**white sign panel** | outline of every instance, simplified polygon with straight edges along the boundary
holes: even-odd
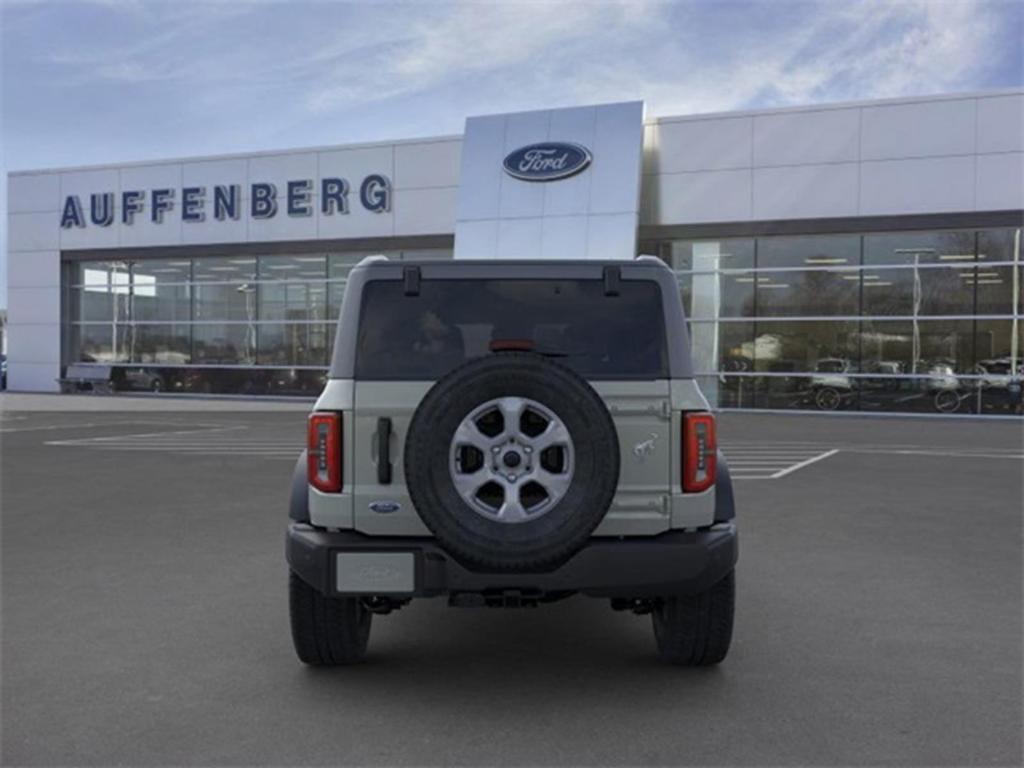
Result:
[[[641,101],[624,103],[468,118],[465,130],[455,236],[455,259],[633,259],[635,254],[639,210],[644,107]]]

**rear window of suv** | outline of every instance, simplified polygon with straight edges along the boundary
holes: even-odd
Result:
[[[356,355],[356,378],[367,380],[436,380],[465,361],[504,349],[527,348],[557,360],[588,379],[652,379],[668,377],[665,325],[659,285],[651,280],[621,281],[618,295],[606,295],[603,280],[442,279],[422,281],[418,295],[406,296],[402,281],[372,280],[364,286]]]

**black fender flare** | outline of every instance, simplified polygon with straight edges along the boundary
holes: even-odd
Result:
[[[731,476],[727,461],[722,451],[718,449],[716,461],[715,506],[715,522],[727,522],[735,519],[735,503]]]
[[[293,473],[289,503],[289,518],[294,521],[309,523],[308,492],[307,467],[307,451],[303,450],[297,459]]]

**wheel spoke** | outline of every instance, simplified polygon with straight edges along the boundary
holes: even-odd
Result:
[[[502,522],[511,523],[520,522],[527,519],[528,515],[519,497],[519,486],[510,484],[505,486],[505,498],[504,502],[497,512],[498,519]]]
[[[504,424],[503,436],[513,436],[519,434],[521,416],[525,406],[525,402],[522,398],[514,397],[505,397],[500,399],[496,402],[502,415]]]
[[[572,473],[568,471],[560,473],[553,473],[541,467],[537,467],[531,478],[540,485],[546,492],[551,499],[559,499],[568,489],[572,480]]]
[[[460,425],[456,431],[453,438],[453,445],[457,446],[466,445],[474,447],[486,454],[492,442],[492,439],[483,434],[473,420],[467,418]]]
[[[539,452],[556,445],[568,445],[570,442],[570,437],[568,431],[560,421],[556,420],[551,420],[544,431],[530,442],[538,453]]]
[[[559,503],[571,485],[574,472],[575,447],[571,435],[559,417],[543,404],[521,396],[506,396],[481,403],[466,415],[453,433],[448,460],[450,477],[457,494],[476,512],[493,521],[508,524],[524,523],[534,520]],[[552,472],[541,466],[541,452],[554,447],[561,453],[560,472]],[[538,436],[521,431],[526,411],[530,413],[529,433],[534,423],[544,428]],[[527,508],[521,492],[530,484],[536,484],[527,495],[533,506],[533,512]],[[482,454],[482,465],[470,471],[464,470],[464,462],[471,467],[477,463],[477,457],[469,455],[476,451]],[[499,434],[489,434],[491,426],[497,428],[495,413],[501,414],[502,428]],[[544,500],[533,501],[542,495]]]
[[[479,491],[489,480],[489,474],[484,471],[486,467],[481,467],[475,472],[463,474],[457,473],[453,473],[452,480],[454,486],[459,495],[472,504],[476,503],[476,496]]]

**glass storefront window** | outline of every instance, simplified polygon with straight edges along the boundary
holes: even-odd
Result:
[[[886,234],[872,234],[864,236],[864,265],[903,264],[911,265],[920,264],[954,264],[975,261],[975,231],[967,231],[890,233]]]
[[[194,296],[194,310],[193,319],[198,321],[229,320],[256,320],[256,299],[257,287],[255,283],[198,283],[193,286]]]
[[[903,316],[928,315],[970,315],[974,313],[974,286],[975,268],[972,264],[967,266],[878,269],[864,268],[861,277],[863,289],[862,314],[866,316],[898,315]]]
[[[128,326],[116,326],[112,324],[76,324],[69,327],[71,354],[70,361],[104,364],[127,362],[129,353],[128,334]]]
[[[191,363],[191,326],[187,324],[135,324],[132,329],[129,358],[132,362],[183,365]]]
[[[756,305],[758,317],[796,317],[801,316],[856,315],[858,310],[860,273],[856,271],[819,270],[802,271],[759,271],[745,278],[755,285],[757,294]]]
[[[198,364],[251,364],[255,362],[256,337],[256,324],[197,324],[193,326],[193,339],[192,362]]]
[[[753,343],[754,363],[755,370],[766,372],[821,372],[830,374],[856,372],[859,367],[858,323],[846,321],[800,321],[768,322],[758,321],[755,326],[756,335]]]
[[[162,283],[175,284],[187,283],[191,281],[191,273],[192,261],[188,259],[151,259],[153,260],[137,261],[132,264],[131,273],[138,292],[138,288]]]
[[[803,268],[829,266],[857,266],[860,262],[860,237],[855,235],[824,235],[816,236],[774,237],[757,239],[757,269],[765,269],[775,267],[798,267]]]
[[[253,256],[232,256],[228,257],[205,257],[193,259],[193,280],[197,282],[246,282],[255,280],[257,276],[257,259]]]
[[[973,319],[961,320],[933,320],[909,321],[869,320],[863,322],[860,335],[862,363],[867,371],[899,368],[900,373],[928,376],[938,379],[972,373],[974,356]]]
[[[261,280],[325,280],[327,255],[319,254],[301,255],[263,256],[259,258],[259,275]]]
[[[67,292],[66,319],[75,322],[106,322],[115,323],[128,322],[130,315],[130,296],[126,287],[124,292],[113,291],[106,287],[71,286]]]
[[[327,364],[327,330],[325,324],[270,324],[266,323],[259,326],[257,363],[261,365],[288,365],[323,366]]]
[[[304,320],[324,320],[327,291],[323,280],[316,282],[299,282],[259,283],[258,290],[259,319],[264,320],[299,321]]]
[[[71,274],[71,284],[83,286],[90,290],[101,292],[114,292],[127,294],[130,281],[130,264],[125,261],[79,261],[72,263]]]
[[[674,271],[715,271],[721,269],[749,269],[754,267],[754,239],[727,239],[723,240],[689,241],[670,241],[667,246],[660,249],[661,255]]]

